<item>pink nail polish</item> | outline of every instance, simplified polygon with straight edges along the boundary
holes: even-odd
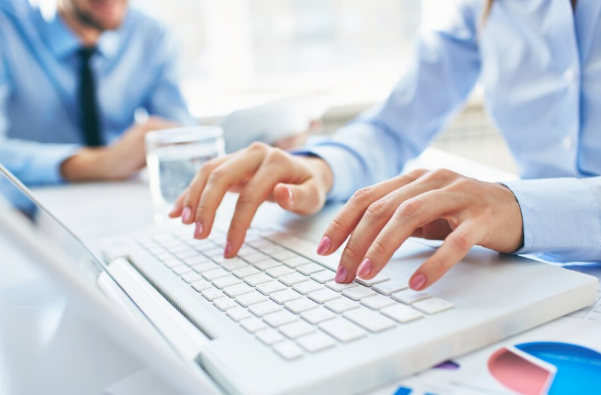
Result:
[[[293,193],[291,189],[289,188],[287,188],[290,203],[293,203],[294,199]]]
[[[182,213],[181,219],[182,217],[182,222],[186,223],[190,221],[191,220],[192,212],[191,208],[189,207],[185,207]]]
[[[320,255],[325,255],[329,250],[331,246],[331,241],[329,237],[328,236],[324,236],[320,242],[317,249],[317,254]]]
[[[369,275],[372,269],[372,263],[369,259],[365,259],[360,265],[358,269],[357,273],[359,277],[364,278]]]
[[[343,283],[347,278],[347,272],[346,268],[342,265],[339,265],[338,270],[336,275],[335,280],[337,283]]]
[[[195,230],[194,235],[195,238],[199,238],[203,231],[203,224],[200,222],[196,222],[196,226]]]
[[[228,241],[225,246],[224,253],[224,257],[227,258],[228,258],[232,250],[232,246],[230,242]]]
[[[424,274],[418,274],[411,280],[410,284],[410,288],[417,291],[417,290],[421,290],[424,286],[427,280]]]

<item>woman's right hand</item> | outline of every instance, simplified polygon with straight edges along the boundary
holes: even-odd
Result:
[[[318,212],[325,204],[326,196],[332,185],[332,173],[326,162],[318,157],[302,156],[295,156],[281,150],[262,143],[254,143],[247,148],[226,156],[209,161],[203,165],[189,186],[178,198],[170,215],[171,218],[181,217],[184,224],[197,224],[193,236],[199,240],[208,237],[211,231],[216,211],[227,192],[238,192],[239,196],[228,233],[224,254],[226,258],[234,257],[243,244],[247,231],[258,208],[265,201],[274,201],[284,209],[298,214],[309,215]]]

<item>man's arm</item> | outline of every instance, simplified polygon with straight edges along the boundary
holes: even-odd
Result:
[[[523,218],[524,240],[524,246],[516,253],[525,254],[540,254],[541,258],[551,261],[560,262],[593,261],[601,261],[601,177],[583,179],[568,178],[554,179],[523,180],[504,183],[513,192],[519,203]]]
[[[476,26],[478,19],[472,6],[463,1],[456,1],[451,5],[440,5],[450,7],[442,22],[424,28],[419,38],[412,67],[383,104],[365,114],[342,129],[329,140],[309,147],[308,152],[318,156],[327,161],[334,173],[334,186],[328,198],[336,200],[346,200],[356,191],[364,187],[398,175],[407,161],[419,155],[443,127],[449,118],[467,98],[478,78],[480,69]]]

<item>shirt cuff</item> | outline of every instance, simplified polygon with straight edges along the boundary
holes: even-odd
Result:
[[[81,146],[72,144],[59,144],[48,146],[44,148],[43,152],[38,155],[33,155],[30,159],[24,175],[19,177],[24,183],[32,185],[55,184],[66,182],[61,172],[61,165],[66,159],[72,156],[81,149]]]
[[[545,179],[513,181],[504,183],[514,194],[520,206],[523,220],[524,247],[515,253],[522,254],[531,254],[544,253],[544,258],[549,260],[558,262],[599,260],[601,249],[601,222],[600,209],[593,193],[586,184],[575,178],[563,178],[559,179]]]
[[[290,152],[295,155],[309,155],[316,156],[324,160],[329,166],[333,175],[333,183],[327,197],[328,201],[346,201],[356,192],[355,179],[363,173],[361,162],[351,153],[342,147],[333,142],[329,142],[328,145],[320,145],[308,147],[304,149]]]

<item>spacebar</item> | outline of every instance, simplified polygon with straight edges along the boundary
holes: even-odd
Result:
[[[321,256],[316,253],[317,245],[313,243],[293,236],[289,238],[278,238],[275,242],[291,250],[296,253],[320,264],[335,271],[336,271],[340,260],[340,256],[338,253],[328,256]]]

